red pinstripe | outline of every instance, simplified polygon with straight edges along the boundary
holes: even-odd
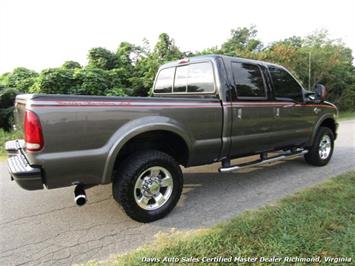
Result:
[[[195,105],[186,105],[186,101],[181,103],[185,103],[185,105],[169,105],[166,101],[163,105],[161,102],[145,100],[129,100],[120,102],[106,101],[73,101],[57,100],[44,101],[42,102],[55,103],[57,104],[53,105],[47,104],[39,105],[33,107],[60,107],[64,108],[73,107],[92,107],[101,108],[106,107],[129,108],[152,108],[156,109],[165,108],[212,108],[221,107],[221,104],[217,103],[205,103],[191,102]],[[285,102],[270,101],[266,102],[224,102],[222,106],[233,107],[288,107],[313,107],[336,108],[330,105],[318,104],[297,104],[290,102]],[[134,103],[147,103],[144,105],[139,105]],[[148,105],[151,103],[159,104],[161,105]],[[180,102],[171,102],[174,103],[178,103]]]

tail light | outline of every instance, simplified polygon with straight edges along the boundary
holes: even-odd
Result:
[[[44,143],[40,121],[38,117],[34,112],[27,110],[25,115],[24,124],[24,129],[26,146],[26,150],[31,152],[38,151],[42,149],[44,145]]]

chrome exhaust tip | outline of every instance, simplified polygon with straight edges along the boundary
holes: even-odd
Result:
[[[76,204],[76,205],[80,207],[86,204],[87,200],[87,199],[84,187],[81,185],[77,185],[74,190],[74,200]]]

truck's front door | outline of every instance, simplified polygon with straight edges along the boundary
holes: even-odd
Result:
[[[310,136],[312,130],[312,126],[316,117],[311,108],[304,106],[303,89],[297,80],[287,71],[281,67],[273,65],[269,65],[268,68],[271,78],[272,88],[272,94],[273,100],[277,105],[274,111],[274,115],[273,130],[278,137],[278,146],[301,145],[307,141]]]
[[[272,136],[273,107],[270,103],[268,93],[268,89],[266,77],[263,73],[262,66],[255,63],[245,62],[236,60],[231,62],[231,71],[233,75],[233,84],[236,90],[236,94],[231,105],[233,121],[232,120],[231,147],[230,156],[232,157],[265,151],[273,147],[274,143]]]

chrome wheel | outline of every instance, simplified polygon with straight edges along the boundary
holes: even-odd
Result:
[[[328,135],[324,135],[321,139],[321,140],[319,144],[319,155],[322,160],[324,160],[328,158],[331,152],[332,147],[331,142],[331,140],[329,136]]]
[[[158,166],[154,166],[147,169],[139,176],[135,184],[134,191],[134,196],[135,200],[139,207],[145,210],[154,210],[159,208],[163,206],[169,199],[172,193],[173,189],[173,179],[171,173],[167,169]]]

